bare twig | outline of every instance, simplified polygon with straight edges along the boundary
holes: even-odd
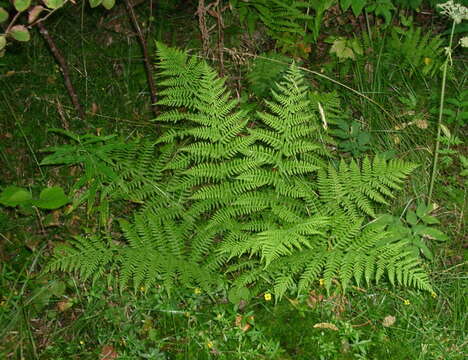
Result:
[[[215,17],[217,22],[218,38],[217,46],[218,48],[219,68],[220,76],[224,76],[224,23],[222,13],[225,9],[220,8],[220,1],[218,0],[212,5],[215,10],[210,11],[209,9],[209,14]]]
[[[203,0],[199,0],[198,3],[198,8],[196,13],[197,13],[199,21],[199,28],[201,33],[203,50],[203,54],[206,59],[208,57],[209,45],[209,32],[207,28],[206,21],[206,13],[207,9],[205,5],[205,1]]]
[[[85,117],[85,113],[79,101],[78,96],[75,90],[71,81],[69,70],[68,66],[65,59],[56,45],[53,39],[46,28],[42,21],[37,23],[37,25],[41,34],[46,41],[51,51],[59,65],[63,76],[66,88],[73,104],[78,115],[83,121]]]
[[[157,98],[156,93],[156,88],[154,82],[153,76],[153,72],[150,58],[148,52],[146,40],[144,36],[135,14],[134,10],[134,6],[129,0],[125,0],[125,4],[127,9],[128,14],[137,33],[139,40],[143,53],[143,59],[145,67],[150,94],[151,102],[151,107],[155,116],[157,114],[156,107]]]

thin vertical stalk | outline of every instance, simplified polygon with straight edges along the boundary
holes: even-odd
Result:
[[[436,137],[432,168],[430,179],[428,194],[428,203],[430,203],[432,199],[433,191],[436,175],[438,162],[440,143],[440,139],[444,106],[445,98],[445,91],[448,65],[451,60],[451,54],[453,38],[456,23],[453,20],[449,43],[447,57],[444,63],[443,69],[443,73],[441,89],[441,94],[439,108]]]

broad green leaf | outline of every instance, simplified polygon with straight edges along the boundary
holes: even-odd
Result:
[[[348,9],[352,3],[354,1],[352,0],[341,0],[340,3],[340,5],[343,11],[349,10]]]
[[[459,155],[460,162],[462,163],[463,167],[468,167],[468,158],[462,155]]]
[[[31,0],[14,0],[14,5],[15,9],[19,12],[22,12],[26,10],[30,7],[31,3]]]
[[[356,17],[361,14],[362,11],[365,6],[366,6],[367,0],[352,0],[351,3],[352,3],[351,8],[352,6],[353,13]]]
[[[361,45],[357,39],[353,39],[350,41],[350,45],[355,54],[359,55],[363,55],[363,50],[361,46]]]
[[[412,240],[413,245],[414,245],[419,248],[419,249],[427,259],[432,260],[433,260],[433,254],[424,242],[424,241],[419,238],[415,237]]]
[[[422,221],[426,224],[430,225],[435,224],[440,224],[440,221],[435,217],[429,215],[425,215],[421,217],[420,217]]]
[[[69,199],[65,194],[64,191],[61,187],[53,187],[47,188],[42,190],[38,200],[33,201],[33,205],[43,209],[50,209],[50,210],[59,208],[71,201]]]
[[[370,13],[374,11],[375,15],[384,17],[385,21],[386,24],[390,24],[391,18],[391,11],[396,9],[394,5],[392,4],[391,0],[378,0],[366,8],[366,12]]]
[[[414,211],[410,210],[408,210],[406,216],[406,220],[409,224],[414,225],[416,225],[418,221],[417,217]]]
[[[433,255],[429,248],[425,245],[427,244],[422,243],[422,246],[421,244],[420,249],[423,254],[427,259],[432,260],[433,260]]]
[[[103,1],[104,0],[89,0],[89,5],[90,3],[91,8],[94,8],[100,5]]]
[[[0,204],[5,206],[14,207],[24,204],[28,202],[33,198],[30,192],[22,188],[14,186],[7,186],[0,194]]]
[[[429,212],[430,208],[425,203],[421,202],[417,205],[416,213],[419,218],[421,218],[427,214]]]
[[[432,239],[440,241],[444,241],[448,240],[448,236],[441,231],[437,229],[425,226],[421,226],[420,228],[419,226],[415,232],[416,234],[428,237]]]
[[[6,46],[6,37],[2,35],[0,35],[0,51],[2,51]]]
[[[48,285],[50,293],[58,297],[62,296],[65,292],[66,288],[66,283],[60,280],[54,280]]]
[[[113,8],[115,4],[115,0],[103,0],[102,3],[103,7],[107,9],[108,10],[109,10]]]
[[[382,225],[389,225],[394,223],[394,218],[392,215],[388,214],[379,214],[379,215],[375,221],[374,222],[375,224]]]
[[[228,298],[230,302],[234,304],[238,304],[242,300],[247,301],[250,299],[251,295],[250,291],[248,288],[244,287],[234,287],[229,290],[228,294]]]
[[[52,9],[56,9],[62,7],[64,3],[64,0],[44,0],[45,5],[49,8]]]
[[[26,42],[30,40],[30,34],[26,27],[22,25],[16,25],[11,28],[11,29],[9,33],[15,40],[22,42]]]
[[[0,23],[4,22],[8,19],[9,15],[7,11],[4,8],[0,7]]]

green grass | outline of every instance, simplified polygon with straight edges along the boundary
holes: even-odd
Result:
[[[105,284],[83,285],[76,278],[62,279],[37,277],[33,265],[37,258],[33,258],[18,274],[11,266],[3,268],[2,280],[1,335],[6,341],[0,349],[1,356],[7,358],[48,359],[94,359],[106,344],[112,347],[123,359],[144,358],[144,354],[163,359],[208,359],[214,357],[224,359],[319,359],[322,353],[324,359],[463,359],[467,355],[466,340],[466,270],[460,265],[434,275],[438,297],[414,292],[393,290],[385,287],[353,290],[345,296],[336,295],[328,296],[318,283],[308,295],[298,299],[286,299],[276,305],[261,298],[254,299],[241,310],[227,302],[222,292],[208,296],[195,290],[182,291],[169,297],[162,289],[152,289],[146,292],[118,294]],[[386,316],[395,316],[395,323],[387,327],[382,325]],[[335,325],[337,330],[315,327],[322,322]]]

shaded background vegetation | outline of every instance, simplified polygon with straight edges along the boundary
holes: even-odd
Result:
[[[441,158],[432,202],[438,205],[434,211],[448,240],[444,242],[427,241],[434,258],[425,260],[438,296],[384,286],[353,290],[345,296],[338,293],[329,296],[318,282],[308,295],[274,305],[261,296],[241,305],[230,304],[225,293],[205,294],[198,289],[180,290],[170,297],[160,288],[118,294],[105,280],[86,284],[73,276],[41,273],[55,246],[82,232],[96,230],[96,219],[87,215],[84,206],[68,214],[66,208],[50,211],[35,209],[31,213],[0,206],[0,359],[204,359],[212,358],[235,359],[461,359],[466,357],[466,177],[462,177],[466,153],[467,73],[466,55],[458,44],[453,53],[447,79]],[[206,58],[227,80],[227,84],[246,106],[255,107],[256,99],[265,97],[292,60],[309,71],[305,74],[317,92],[338,94],[340,102],[334,128],[339,153],[345,158],[381,153],[414,161],[421,165],[402,195],[392,203],[392,214],[410,229],[411,221],[400,215],[426,197],[431,171],[442,75],[451,21],[437,12],[436,2],[404,1],[368,1],[367,8],[343,10],[346,1],[311,2],[299,10],[313,20],[293,19],[288,29],[282,28],[260,11],[263,4],[272,7],[268,0],[258,1],[258,8],[246,1],[204,2],[206,6],[215,3],[205,14],[206,30],[200,24],[200,1],[136,1],[133,10],[146,40],[149,55],[154,62],[156,40],[188,50],[190,54]],[[32,26],[30,42],[10,41],[0,62],[0,190],[13,183],[37,193],[46,186],[58,185],[67,190],[80,174],[80,168],[40,167],[44,147],[66,143],[66,139],[47,130],[58,128],[80,133],[117,134],[125,138],[141,137],[155,139],[159,130],[151,121],[160,110],[151,108],[150,91],[138,34],[123,1],[110,10],[99,7],[91,9],[86,2],[75,1],[43,21],[69,66],[71,81],[86,115],[81,119],[71,101],[60,69],[43,37]],[[466,35],[466,22],[456,27],[455,41]],[[8,1],[0,4],[15,14]],[[115,209],[124,215],[127,208]],[[159,89],[155,73],[156,95]]]

